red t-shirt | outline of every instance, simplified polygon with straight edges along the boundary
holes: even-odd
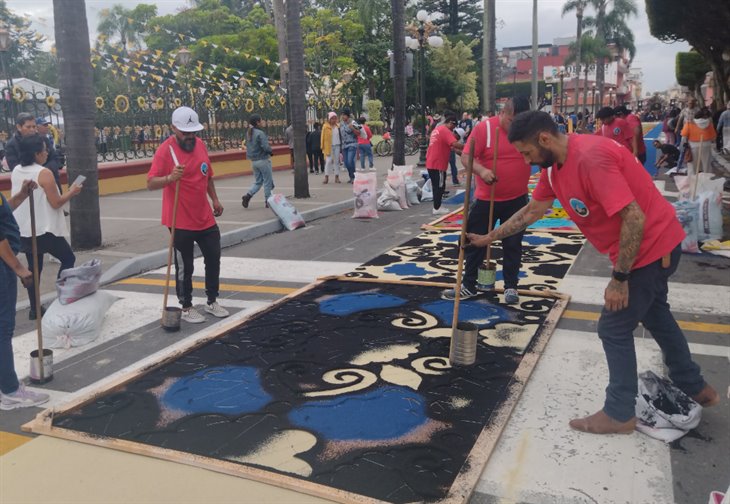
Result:
[[[628,148],[633,153],[632,141],[633,135],[633,131],[629,124],[623,119],[617,117],[609,124],[602,124],[601,127],[596,130],[595,134],[611,139]]]
[[[625,120],[628,124],[633,136],[634,130],[638,127],[640,132],[642,132],[641,136],[638,139],[638,154],[646,153],[646,146],[643,140],[643,134],[641,122],[637,116],[633,114],[628,114]]]
[[[655,261],[672,251],[686,236],[672,206],[657,190],[648,171],[641,169],[638,159],[616,142],[590,135],[569,135],[566,163],[560,168],[556,165],[543,172],[532,196],[536,200],[545,201],[557,198],[570,217],[600,253],[608,253],[611,261],[615,265],[619,250],[619,240],[622,221],[619,211],[635,200],[645,215],[644,235],[632,269],[637,269]]]
[[[369,127],[368,127],[366,123],[365,125],[361,125],[366,134],[366,138],[361,138],[363,137],[358,136],[358,144],[363,144],[365,145],[370,144],[371,139],[373,135]]]
[[[213,172],[205,145],[200,139],[196,139],[195,149],[189,153],[185,151],[179,146],[175,137],[171,136],[160,145],[153,158],[151,167],[147,175],[148,179],[155,177],[163,177],[171,173],[175,165],[168,146],[172,146],[179,163],[185,166],[183,177],[180,181],[180,189],[176,220],[176,228],[186,230],[197,231],[207,229],[215,225],[216,223],[207,195],[208,180],[213,177]],[[164,226],[170,227],[172,223],[172,218],[175,188],[175,183],[170,183],[163,188],[162,207],[162,216],[161,221]]]
[[[452,130],[448,128],[444,123],[434,129],[430,136],[430,140],[427,152],[426,163],[427,169],[433,169],[442,171],[446,171],[448,167],[451,150],[451,146],[458,141]]]
[[[507,131],[500,127],[496,174],[498,180],[495,186],[495,201],[504,201],[511,200],[524,195],[528,193],[528,183],[531,172],[530,165],[525,162],[524,158],[508,140]],[[475,126],[467,142],[463,152],[468,154],[470,150],[471,140],[474,139],[475,150],[474,155],[475,162],[491,169],[492,165],[497,126],[499,126],[499,117],[495,116],[479,123]],[[476,184],[475,195],[476,199],[489,201],[491,194],[491,186],[487,184],[480,177],[475,176]]]

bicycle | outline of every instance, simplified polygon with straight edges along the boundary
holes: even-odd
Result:
[[[384,139],[377,143],[374,149],[376,155],[383,157],[385,156],[389,156],[392,152],[393,145],[390,139]]]

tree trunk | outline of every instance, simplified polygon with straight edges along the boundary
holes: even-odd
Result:
[[[100,221],[98,175],[94,128],[95,110],[90,53],[89,33],[84,0],[53,0],[56,50],[58,59],[60,96],[63,110],[68,178],[71,183],[79,174],[86,177],[81,193],[71,200],[70,208],[71,212],[71,245],[78,250],[100,247],[102,241]]]
[[[283,2],[283,0],[272,0],[272,5],[275,25],[277,36],[279,64],[281,64],[279,68],[280,74],[280,79],[282,86],[288,88],[287,77],[287,67],[283,64],[287,59],[287,25],[286,16],[287,16]]]
[[[458,0],[449,0],[449,29],[448,34],[453,35],[458,34],[459,26],[459,22],[458,11],[459,13],[458,4]]]
[[[394,104],[392,134],[394,143],[393,150],[393,165],[405,165],[405,131],[406,97],[405,56],[405,0],[391,0],[391,4],[393,32],[393,54],[395,74],[394,79]]]
[[[286,4],[287,46],[287,53],[290,57],[289,62],[289,97],[291,113],[291,122],[293,127],[294,153],[294,176],[295,198],[310,198],[309,191],[306,158],[306,83],[304,71],[304,60],[303,41],[300,20],[300,0],[287,0]]]
[[[496,89],[496,15],[495,0],[484,0],[484,20],[483,18],[484,32],[482,63],[482,103],[485,111],[495,111]]]
[[[586,62],[584,65],[584,79],[583,100],[583,108],[587,110],[587,98],[588,90],[587,81],[589,69],[589,66]]]
[[[532,36],[532,64],[531,87],[532,109],[537,110],[539,105],[538,96],[538,82],[539,78],[538,73],[538,24],[538,0],[533,0]]]
[[[605,75],[605,57],[599,57],[596,62],[597,66],[596,71],[596,87],[599,92],[598,98],[599,100],[599,109],[603,106]],[[607,0],[600,3],[596,18],[596,37],[601,42],[606,43],[606,33],[605,26],[606,6]]]
[[[574,95],[574,112],[577,114],[579,110],[578,99],[579,95],[580,73],[580,66],[582,63],[581,55],[582,43],[582,33],[583,11],[582,7],[579,6],[576,13],[577,21],[576,50],[575,58],[576,60],[576,71]],[[584,83],[584,88],[587,88],[587,79]]]

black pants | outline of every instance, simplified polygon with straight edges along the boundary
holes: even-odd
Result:
[[[62,271],[74,267],[75,263],[75,256],[69,244],[64,237],[57,236],[51,233],[45,233],[37,237],[38,265],[38,279],[40,280],[44,262],[44,254],[48,253],[58,259],[61,263],[58,273],[59,276]],[[26,256],[29,270],[33,272],[32,239],[27,237],[21,237],[21,241],[22,249]],[[36,301],[35,286],[27,288],[30,304],[31,311],[36,311]]]
[[[637,159],[643,164],[641,165],[645,164],[647,156],[646,157],[646,153],[641,153],[637,155]]]
[[[221,254],[219,226],[215,225],[205,230],[195,231],[176,229],[174,243],[175,251],[176,291],[179,301],[183,308],[188,308],[192,306],[192,296],[193,288],[192,281],[194,269],[194,244],[197,243],[203,255],[205,267],[205,291],[208,303],[216,302],[219,292],[220,260]]]
[[[521,232],[501,240],[503,259],[503,269],[504,288],[517,288],[519,271],[521,267],[522,239],[524,233]],[[486,254],[486,248],[467,247],[465,251],[465,267],[463,281],[463,285],[473,291],[476,285],[479,265],[483,264]],[[468,233],[486,234],[489,226],[489,201],[477,199],[472,205],[469,214],[467,225]],[[495,201],[492,227],[497,220],[501,223],[505,222],[528,202],[527,194],[514,199],[505,201]]]
[[[433,198],[433,207],[436,211],[440,208],[443,196],[446,186],[446,171],[444,171],[433,169],[427,169],[432,184]]]
[[[307,152],[309,167],[310,172],[320,172],[324,173],[325,159],[322,151],[320,150],[311,152]]]

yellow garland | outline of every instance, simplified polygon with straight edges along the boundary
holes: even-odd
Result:
[[[119,95],[114,99],[114,104],[115,110],[119,113],[126,113],[129,109],[130,104],[129,103],[129,99],[124,95]]]
[[[26,93],[24,89],[17,85],[12,86],[12,93],[14,101],[18,102],[19,103],[23,102],[26,98]]]
[[[279,99],[281,105],[285,105],[286,103],[286,97],[282,95]]]
[[[99,109],[103,109],[105,103],[103,98],[101,97],[96,97],[95,103],[97,108]]]
[[[269,103],[270,107],[274,107],[276,104],[276,100],[274,98],[270,98]]]
[[[254,109],[254,102],[251,98],[247,98],[245,101],[245,108],[246,112],[251,113]]]
[[[56,100],[54,96],[50,95],[48,95],[45,100],[46,105],[50,108],[52,108],[55,106],[56,102]]]

